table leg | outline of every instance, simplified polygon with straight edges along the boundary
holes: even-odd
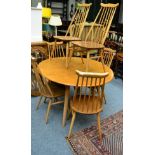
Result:
[[[67,113],[68,107],[68,103],[70,91],[70,87],[69,86],[65,86],[65,94],[64,105],[63,116],[62,123],[62,127],[66,126],[65,125]]]
[[[87,54],[86,67],[86,71],[88,71],[89,63],[89,59],[90,55],[88,51],[87,50]]]

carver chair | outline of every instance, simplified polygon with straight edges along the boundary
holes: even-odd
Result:
[[[92,3],[88,4],[84,3],[82,4],[78,4],[78,6],[75,12],[75,13],[72,18],[69,26],[65,35],[66,36],[55,36],[53,37],[57,40],[60,40],[64,42],[66,46],[66,67],[68,67],[68,57],[70,57],[70,51],[69,49],[71,45],[70,42],[71,41],[81,40],[81,36],[84,26],[86,20],[91,4]]]
[[[57,84],[53,82],[49,83],[49,81],[44,77],[42,75],[37,65],[36,61],[32,61],[33,71],[34,69],[35,74],[38,84],[40,94],[40,98],[36,108],[37,110],[39,106],[40,106],[42,97],[49,98],[48,107],[46,112],[45,119],[46,124],[47,124],[50,110],[52,107],[52,105],[59,104],[64,102],[64,100],[59,100],[59,97],[63,97],[65,93],[65,87],[62,85]]]
[[[73,53],[75,48],[77,49],[74,51],[81,53],[80,55],[87,55],[87,58],[91,57],[90,56],[90,52],[91,54],[94,49],[96,54],[96,49],[99,53],[105,47],[103,46],[106,38],[114,16],[117,8],[119,4],[110,4],[112,3],[106,4],[102,3],[99,5],[101,5],[100,9],[93,23],[92,24],[90,29],[84,41],[72,41],[72,44],[76,47],[73,47]],[[94,48],[91,46],[94,45]]]
[[[104,106],[104,97],[103,99],[104,93],[105,79],[108,74],[108,72],[104,73],[99,73],[83,72],[76,70],[76,73],[78,77],[77,80],[76,88],[75,89],[73,98],[71,101],[70,107],[72,112],[72,118],[68,135],[68,138],[70,138],[74,122],[75,121],[76,113],[87,114],[97,114],[97,122],[98,126],[99,136],[100,142],[102,138],[100,123],[100,112],[103,110]],[[96,88],[94,90],[93,88],[93,93],[90,88],[89,90],[90,87]],[[96,91],[97,90],[99,91]]]
[[[91,5],[92,5],[92,3],[88,4],[84,3],[82,4],[78,4],[78,6],[74,15],[71,20],[70,24],[68,28],[65,36],[69,36],[67,35],[74,37],[80,38],[83,30],[86,19]]]

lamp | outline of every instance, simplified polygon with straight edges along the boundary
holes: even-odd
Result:
[[[55,34],[57,37],[57,26],[61,26],[62,24],[62,23],[61,19],[59,15],[52,15],[49,21],[49,24],[53,26],[55,26]]]
[[[43,7],[42,10],[42,17],[45,18],[50,18],[52,13],[52,12],[51,8],[47,8]]]
[[[38,2],[37,8],[42,9],[42,5],[41,2]]]

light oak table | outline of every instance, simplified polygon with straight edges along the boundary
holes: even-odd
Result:
[[[62,58],[53,58],[50,60],[48,59],[43,61],[39,63],[39,66],[38,66],[43,76],[45,76],[48,80],[61,84],[65,85],[65,93],[64,106],[62,123],[63,128],[65,126],[66,118],[68,107],[68,103],[70,92],[70,86],[76,86],[77,78],[77,76],[75,70],[85,71],[85,66],[82,62],[81,64],[81,58],[73,57],[71,62],[69,68],[67,68],[65,67],[66,59],[65,57],[60,57]],[[94,60],[90,60],[89,63],[90,64],[88,72],[98,72],[103,73],[104,71],[102,63]],[[105,66],[105,72],[109,72],[109,74],[106,78],[105,84],[111,81],[113,79],[114,75],[112,70],[107,66]],[[84,58],[84,62],[86,62],[88,60]]]
[[[92,50],[96,50],[94,49],[99,50],[100,50],[104,48],[105,47],[101,44],[95,42],[89,41],[74,41],[70,42],[74,45],[75,45],[82,48],[83,48],[87,50],[82,50],[87,53],[86,69],[85,71],[88,71],[89,63],[90,51]],[[80,52],[82,52],[81,50]]]

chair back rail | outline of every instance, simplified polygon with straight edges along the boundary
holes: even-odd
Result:
[[[89,114],[92,111],[97,111],[97,110],[102,108],[104,92],[105,79],[108,74],[107,72],[105,73],[97,73],[83,72],[76,70],[76,73],[78,77],[77,79],[77,83],[75,89],[74,95],[73,98],[73,104],[76,104],[75,100],[79,102],[80,103],[84,101],[85,104],[77,104],[79,106],[78,108],[76,105],[76,108],[81,110],[81,112],[86,112],[86,110]]]
[[[51,58],[60,57],[65,57],[65,44],[62,42],[57,42],[55,41],[54,43],[50,45],[51,50],[50,48],[49,52],[50,50],[49,56],[50,60]]]
[[[119,4],[118,3],[116,4],[106,4],[100,3],[101,7],[91,27],[87,35],[85,40],[89,40],[102,44],[104,44],[106,38],[108,34],[109,29],[111,25],[114,15]],[[96,26],[95,30],[94,27],[94,26]],[[93,33],[93,37],[92,35]]]

